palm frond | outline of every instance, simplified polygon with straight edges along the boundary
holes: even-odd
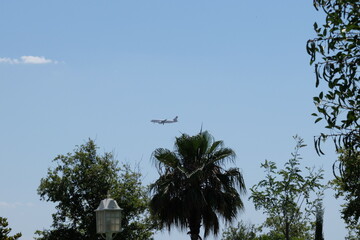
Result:
[[[153,156],[152,158],[158,171],[162,172],[164,170],[163,168],[167,169],[168,168],[172,168],[172,169],[176,168],[179,164],[179,160],[177,158],[176,154],[167,149],[162,148],[158,148],[153,152]]]
[[[235,153],[232,149],[228,148],[223,148],[216,151],[214,152],[210,155],[208,155],[209,164],[212,163],[220,165],[222,165],[229,161],[234,161],[235,157],[236,159],[236,155]]]
[[[218,218],[216,214],[212,209],[211,206],[208,205],[204,207],[202,213],[203,211],[203,218],[204,232],[204,236],[206,237],[212,232],[215,234],[213,235],[217,235],[219,231],[219,222]]]

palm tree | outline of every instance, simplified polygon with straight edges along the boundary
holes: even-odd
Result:
[[[200,234],[200,228],[203,224],[205,238],[211,232],[217,235],[219,228],[218,214],[226,221],[230,222],[235,218],[239,210],[244,208],[243,203],[240,197],[246,190],[242,174],[237,168],[223,169],[224,164],[226,161],[235,159],[235,154],[233,150],[229,148],[223,148],[223,141],[214,141],[213,137],[207,132],[201,132],[194,136],[183,134],[175,140],[175,151],[171,151],[163,148],[159,148],[154,151],[153,157],[160,176],[158,180],[149,186],[153,195],[150,204],[150,209],[155,218],[159,221],[160,228],[168,227],[169,232],[172,225],[178,227],[182,230],[188,228],[192,240],[196,240],[201,239]]]

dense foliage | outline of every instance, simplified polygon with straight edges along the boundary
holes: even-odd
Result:
[[[345,207],[342,212],[345,221],[353,230],[359,224],[360,194],[359,174],[360,168],[360,163],[358,155],[360,144],[360,127],[359,123],[360,109],[360,91],[358,66],[360,65],[360,2],[357,0],[314,0],[314,5],[317,10],[321,10],[325,13],[326,19],[322,25],[315,23],[314,27],[317,37],[308,41],[307,50],[311,57],[310,63],[315,65],[316,81],[316,87],[326,90],[320,92],[318,96],[314,97],[314,101],[317,107],[317,113],[313,113],[316,118],[315,123],[325,119],[325,126],[329,131],[320,135],[315,141],[315,147],[319,154],[323,154],[321,147],[321,142],[329,138],[333,138],[336,148],[341,154],[338,160],[334,164],[334,173],[336,177],[335,183],[336,183],[337,196],[344,196],[346,201]]]
[[[267,218],[260,228],[266,228],[270,230],[269,235],[276,235],[281,239],[310,239],[311,235],[312,222],[311,218],[315,212],[315,208],[321,200],[323,190],[323,186],[320,182],[323,178],[322,170],[316,171],[307,167],[309,173],[303,177],[302,172],[299,166],[301,157],[298,150],[305,146],[301,138],[295,137],[297,143],[291,158],[285,164],[285,169],[277,170],[276,162],[266,161],[260,166],[265,169],[266,174],[265,178],[251,188],[251,194],[250,198],[253,202],[257,210],[262,209]]]
[[[320,92],[318,96],[314,97],[314,101],[317,107],[317,113],[312,114],[317,117],[316,122],[324,119],[326,122],[326,128],[330,129],[330,133],[322,133],[320,137],[316,140],[316,147],[319,153],[322,153],[320,145],[321,141],[331,137],[334,139],[335,145],[339,148],[347,148],[356,149],[360,147],[360,129],[359,127],[360,103],[359,73],[357,69],[360,63],[359,54],[360,49],[359,45],[360,41],[360,24],[359,20],[360,12],[360,2],[357,0],[314,0],[314,5],[316,9],[320,9],[325,13],[326,17],[325,23],[321,26],[315,22],[314,27],[317,37],[308,41],[307,50],[311,57],[310,63],[315,65],[316,81],[316,87],[327,89]],[[320,87],[320,83],[326,83],[327,86]]]
[[[18,233],[12,236],[9,235],[12,229],[7,226],[9,225],[6,218],[0,217],[0,240],[14,240],[18,239],[23,235],[20,233]]]
[[[117,202],[122,209],[122,221],[123,231],[117,235],[116,239],[150,239],[152,235],[152,227],[147,216],[147,211],[148,203],[147,192],[141,184],[140,177],[140,173],[132,171],[129,166],[125,165],[119,168],[111,153],[98,154],[96,145],[91,139],[85,144],[77,147],[74,152],[66,155],[59,155],[54,160],[56,167],[48,170],[47,176],[41,180],[38,192],[42,200],[50,201],[56,203],[56,213],[53,214],[53,223],[51,229],[37,232],[39,240],[61,240],[66,239],[89,240],[100,240],[101,238],[96,232],[95,210],[98,206],[101,200],[105,199],[109,193]]]
[[[343,218],[348,225],[350,230],[352,230],[360,235],[360,171],[360,152],[354,152],[349,150],[347,151],[341,151],[340,156],[338,161],[340,165],[345,165],[345,167],[342,167],[338,170],[341,171],[341,177],[338,177],[332,181],[333,186],[336,191],[336,197],[340,197],[344,198],[345,202],[343,205],[342,214]]]
[[[261,227],[256,227],[256,225],[248,223],[243,223],[245,222],[241,221],[236,225],[238,226],[234,227],[230,226],[231,227],[226,228],[222,235],[222,240],[283,240],[285,239],[283,235],[283,234],[272,231],[267,233],[263,233],[261,229]],[[301,238],[295,237],[296,238],[292,238],[292,240],[310,240],[306,238]]]
[[[249,223],[247,224],[242,221],[240,221],[235,228],[231,226],[229,227],[223,232],[222,236],[222,240],[256,240],[258,239],[257,234],[257,230],[255,226],[255,225]]]
[[[243,207],[243,203],[239,195],[245,192],[245,186],[242,175],[237,168],[224,169],[224,162],[235,159],[235,154],[232,149],[223,147],[223,141],[215,141],[211,135],[207,132],[201,132],[194,136],[183,134],[175,140],[175,151],[171,151],[167,149],[159,148],[154,151],[154,159],[160,175],[159,179],[151,185],[152,197],[150,204],[151,212],[159,221],[160,226],[170,228],[174,226],[184,229],[188,228],[191,239],[196,240],[201,239],[200,234],[200,227],[204,226],[204,236],[206,237],[212,232],[216,235],[219,229],[218,215],[227,221],[231,221]]]

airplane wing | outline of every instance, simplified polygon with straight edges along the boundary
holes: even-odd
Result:
[[[153,119],[155,120],[151,120],[151,122],[156,123],[162,124],[166,123],[166,119],[164,120],[159,120]]]

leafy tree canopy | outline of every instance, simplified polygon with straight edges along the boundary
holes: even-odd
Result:
[[[9,236],[10,233],[12,229],[8,227],[8,225],[7,218],[1,217],[0,218],[0,240],[15,240],[21,237],[23,235],[20,233],[18,233],[12,236]]]
[[[343,149],[340,153],[339,160],[338,160],[340,167],[339,169],[341,177],[337,177],[331,182],[333,186],[336,191],[336,197],[343,197],[346,203],[343,205],[342,214],[343,218],[348,225],[350,229],[357,230],[358,234],[360,235],[360,176],[360,152],[352,152],[350,155],[349,150],[345,151]],[[345,164],[345,167],[341,166]],[[334,171],[336,170],[334,167]]]
[[[54,160],[57,166],[53,169],[49,169],[46,178],[41,179],[40,185],[38,189],[38,193],[42,200],[50,201],[56,203],[56,213],[53,214],[53,223],[51,229],[37,232],[40,236],[37,240],[61,240],[65,239],[92,240],[102,239],[96,232],[95,210],[98,206],[101,200],[105,199],[109,193],[117,202],[122,209],[122,221],[123,231],[117,235],[116,239],[151,239],[153,227],[148,217],[147,211],[148,201],[146,189],[142,186],[140,181],[141,173],[132,171],[128,165],[123,165],[121,169],[111,153],[105,153],[102,155],[97,154],[97,148],[93,140],[89,140],[88,142],[76,148],[73,153],[57,156]]]
[[[176,226],[182,229],[190,229],[188,233],[192,240],[197,240],[202,238],[198,235],[203,224],[205,238],[211,232],[217,235],[219,228],[219,223],[218,216],[222,217],[227,221],[231,221],[243,207],[243,203],[239,195],[245,192],[245,186],[242,175],[237,168],[224,169],[224,162],[235,159],[235,154],[232,149],[223,147],[223,141],[215,141],[211,135],[207,132],[201,132],[194,136],[183,134],[175,140],[175,150],[171,151],[167,149],[159,148],[154,151],[154,159],[160,175],[159,179],[150,186],[153,194],[150,204],[150,207],[153,214],[159,221],[160,227],[166,227],[170,230],[171,226]]]
[[[325,90],[320,92],[318,96],[314,97],[314,102],[317,107],[317,113],[312,113],[316,118],[315,123],[325,119],[325,126],[329,131],[321,134],[315,141],[315,146],[318,153],[323,154],[321,147],[321,142],[329,138],[332,138],[338,151],[341,151],[341,156],[334,164],[334,173],[336,177],[336,183],[338,192],[337,196],[344,195],[347,202],[343,210],[343,219],[349,224],[356,224],[359,218],[360,200],[359,194],[360,188],[358,183],[359,163],[358,153],[360,150],[360,127],[359,123],[360,109],[360,96],[359,73],[357,69],[360,64],[360,4],[359,0],[314,0],[314,5],[317,10],[322,10],[325,14],[326,18],[323,24],[313,24],[317,37],[308,41],[307,50],[311,57],[310,63],[315,65],[316,82],[316,86]],[[350,173],[354,170],[358,175]],[[321,86],[322,82],[326,85]]]
[[[347,226],[348,232],[347,237],[346,235],[345,240],[359,240],[360,232],[360,224],[351,224]]]
[[[222,236],[222,240],[256,240],[258,239],[257,234],[257,230],[255,226],[255,225],[249,223],[247,224],[242,221],[240,221],[235,228],[231,226],[229,227],[223,232]]]
[[[314,5],[317,10],[321,10],[325,13],[326,17],[325,21],[322,25],[315,23],[314,27],[317,37],[308,41],[307,50],[311,57],[310,63],[315,65],[316,81],[316,87],[319,87],[322,82],[327,84],[326,91],[321,91],[318,96],[314,97],[314,102],[317,107],[317,113],[312,114],[317,117],[315,123],[324,119],[326,122],[326,127],[330,132],[322,134],[315,142],[318,153],[322,153],[320,145],[322,140],[332,137],[337,148],[345,148],[356,149],[360,147],[359,121],[360,111],[360,101],[359,72],[357,69],[360,63],[359,54],[360,49],[359,45],[360,41],[360,24],[359,20],[360,12],[360,4],[358,0],[314,0]]]
[[[270,229],[269,235],[280,235],[280,239],[310,239],[310,233],[312,222],[311,217],[315,212],[315,207],[318,203],[322,194],[324,186],[320,182],[323,178],[323,170],[316,171],[307,167],[309,174],[304,176],[299,166],[301,157],[298,151],[305,146],[302,139],[296,136],[295,138],[297,142],[296,146],[291,158],[285,164],[285,168],[277,170],[276,162],[266,161],[260,166],[265,169],[266,174],[265,178],[251,188],[251,198],[257,210],[262,209],[263,213],[267,215],[265,222],[260,227]],[[319,194],[317,198],[313,200],[312,198],[315,193]]]
[[[262,233],[261,227],[256,227],[256,225],[248,223],[244,223],[243,221],[240,221],[235,228],[231,226],[225,229],[222,236],[222,240],[283,240],[284,238],[283,234],[272,231],[268,233]],[[302,238],[292,238],[292,240],[308,240],[310,239]]]

